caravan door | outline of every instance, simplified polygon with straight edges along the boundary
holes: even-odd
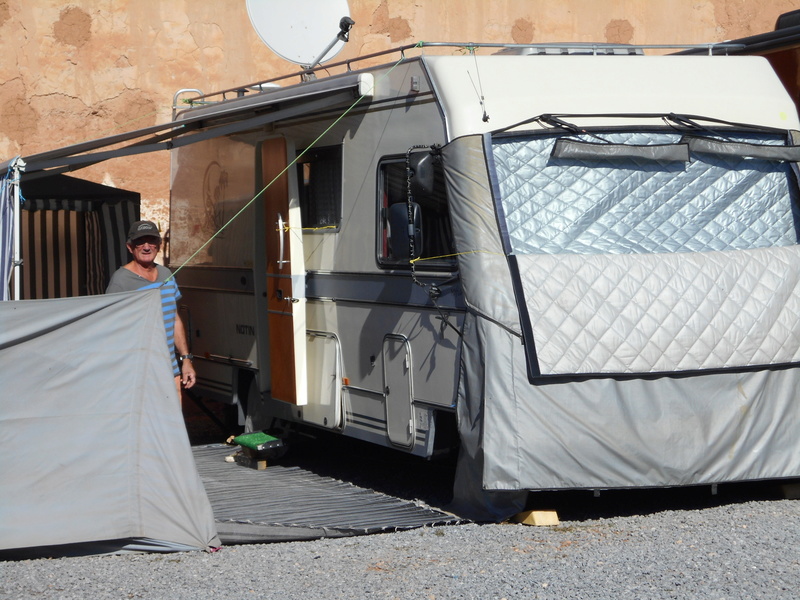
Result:
[[[307,401],[306,356],[305,281],[305,270],[302,246],[302,229],[299,205],[294,194],[289,195],[292,183],[287,170],[289,151],[285,138],[277,137],[263,141],[261,147],[262,176],[263,198],[265,210],[264,233],[266,241],[266,284],[269,336],[271,385],[271,398],[303,406]]]

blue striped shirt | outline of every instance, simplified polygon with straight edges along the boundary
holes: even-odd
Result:
[[[178,317],[177,310],[177,302],[182,297],[174,277],[171,277],[171,271],[165,267],[157,264],[158,281],[151,283],[124,267],[119,269],[113,274],[105,293],[140,290],[159,288],[161,296],[162,314],[167,337],[167,343],[172,362],[174,377],[181,374],[175,354],[175,321]]]
[[[156,282],[145,286],[139,289],[143,290],[156,288],[160,288],[162,312],[167,338],[167,343],[172,359],[173,375],[178,376],[181,374],[175,354],[175,320],[177,317],[177,302],[181,296],[180,292],[174,278],[170,278],[168,282]]]

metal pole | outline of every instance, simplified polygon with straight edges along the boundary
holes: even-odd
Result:
[[[21,255],[20,225],[21,219],[21,202],[20,183],[21,173],[25,171],[26,163],[21,157],[16,157],[11,165],[12,173],[11,183],[13,187],[13,209],[14,229],[13,270],[13,300],[20,301],[21,271],[22,264]]]
[[[308,67],[306,71],[310,71],[320,63],[328,52],[332,49],[337,42],[341,41],[345,43],[349,41],[349,31],[355,23],[353,20],[346,16],[341,19],[339,24],[340,30],[339,32],[329,44]]]

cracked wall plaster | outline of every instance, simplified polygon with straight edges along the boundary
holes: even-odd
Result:
[[[0,159],[36,153],[170,120],[174,93],[180,88],[198,88],[208,93],[296,71],[297,67],[273,55],[252,30],[244,3],[238,0],[222,11],[212,2],[137,0],[95,2],[52,0],[0,0],[0,41],[4,58],[0,65]],[[334,60],[343,60],[418,41],[499,42],[527,43],[576,41],[648,44],[699,43],[742,37],[771,30],[780,14],[797,8],[796,0],[761,0],[757,3],[738,0],[711,0],[707,2],[655,2],[648,0],[470,0],[349,0],[351,18],[356,22],[348,44]],[[165,222],[170,179],[168,153],[111,160],[73,173],[77,176],[141,192],[144,214]],[[372,60],[372,64],[386,63],[385,57]],[[360,61],[355,66],[368,66],[371,61]]]

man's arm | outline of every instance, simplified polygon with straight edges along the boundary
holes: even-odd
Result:
[[[175,316],[174,337],[175,346],[180,356],[189,355],[189,350],[187,338],[183,323],[179,313]],[[182,360],[180,365],[181,373],[181,381],[187,389],[192,388],[196,381],[196,374],[191,359]]]

